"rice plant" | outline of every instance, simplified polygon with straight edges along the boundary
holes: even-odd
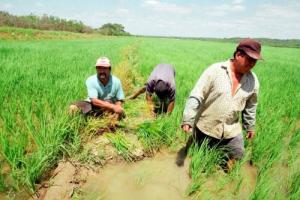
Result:
[[[214,172],[216,171],[218,165],[224,165],[225,160],[221,160],[224,156],[221,151],[217,149],[214,147],[210,148],[207,140],[204,140],[204,141],[201,145],[195,144],[191,146],[188,153],[191,157],[191,161],[189,167],[189,172],[192,180],[190,185],[187,190],[187,194],[190,195],[196,192],[197,191],[199,191],[206,178]]]
[[[132,152],[134,148],[133,144],[132,144],[126,139],[125,135],[119,132],[118,132],[114,134],[113,133],[109,133],[105,134],[105,138],[106,136],[110,141],[117,151],[119,155],[120,155],[128,162],[133,162],[134,160],[134,156],[132,153]]]

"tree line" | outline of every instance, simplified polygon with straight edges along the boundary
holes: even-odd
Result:
[[[99,28],[94,29],[84,24],[80,21],[74,20],[68,20],[53,16],[49,16],[45,14],[41,16],[37,16],[32,14],[23,16],[18,16],[7,13],[9,12],[0,11],[0,26],[4,26],[24,28],[28,28],[44,30],[65,31],[75,32],[80,33],[99,33],[103,35],[114,35],[118,36],[131,35],[125,31],[125,27],[123,25],[115,23],[108,23],[103,25]]]

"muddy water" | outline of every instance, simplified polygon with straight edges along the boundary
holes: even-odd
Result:
[[[175,165],[175,154],[160,153],[153,158],[130,164],[124,163],[116,165],[107,165],[97,174],[89,175],[86,183],[82,188],[82,194],[84,199],[105,199],[109,200],[128,199],[132,200],[137,199],[149,200],[156,199],[170,199],[174,200],[181,199],[185,199],[185,190],[190,182],[190,179],[188,175],[188,162],[185,166],[180,168]]]

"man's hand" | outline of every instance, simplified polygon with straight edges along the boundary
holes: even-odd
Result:
[[[188,133],[192,131],[192,127],[190,125],[186,124],[185,124],[183,125],[182,126],[182,130],[186,133]]]
[[[120,114],[123,113],[123,109],[121,105],[116,104],[112,104],[112,108],[113,112],[118,113],[116,114]]]
[[[248,131],[246,137],[247,139],[251,139],[255,136],[255,132],[253,131]]]

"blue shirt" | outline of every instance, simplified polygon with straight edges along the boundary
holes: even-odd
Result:
[[[91,76],[86,80],[86,84],[88,93],[88,100],[89,102],[92,98],[96,98],[102,100],[109,101],[113,103],[117,101],[121,101],[125,99],[124,93],[122,88],[121,81],[116,77],[112,75],[110,75],[108,83],[104,86],[101,82],[97,77],[97,74]]]

